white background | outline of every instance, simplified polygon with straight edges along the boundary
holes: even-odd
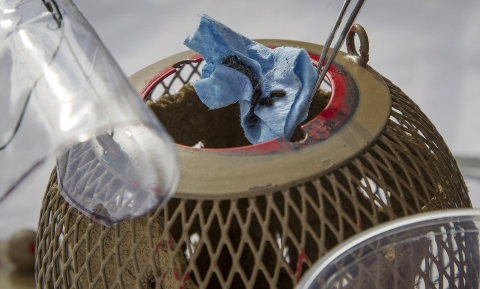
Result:
[[[400,87],[420,106],[436,126],[455,155],[480,156],[480,0],[368,0],[356,22],[365,27],[370,39],[370,65]],[[186,50],[183,40],[196,29],[199,21],[198,14],[205,13],[250,38],[275,38],[297,40],[323,44],[343,1],[337,0],[254,0],[242,1],[212,0],[208,1],[164,0],[78,0],[74,2],[92,25],[127,75],[165,57]],[[50,162],[4,203],[0,204],[0,240],[8,237],[16,230],[22,228],[36,228],[41,200],[53,162]],[[480,180],[467,177],[474,206],[480,207]]]

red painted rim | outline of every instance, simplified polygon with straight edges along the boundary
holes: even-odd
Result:
[[[277,138],[262,143],[239,147],[214,149],[204,148],[194,148],[179,144],[175,144],[183,149],[209,151],[222,154],[247,155],[260,155],[292,151],[300,149],[326,139],[337,129],[343,125],[354,112],[358,98],[358,90],[356,85],[345,70],[334,62],[329,68],[326,77],[330,80],[332,93],[329,103],[323,111],[307,123],[301,126],[306,136],[304,140],[297,142],[290,142],[283,138]],[[176,72],[175,63],[171,66],[167,67],[155,74],[145,85],[140,91],[141,97],[145,100],[156,86],[167,77]],[[186,59],[196,63],[203,61],[203,58],[197,53]],[[314,66],[318,65],[319,55],[311,53],[308,53]]]

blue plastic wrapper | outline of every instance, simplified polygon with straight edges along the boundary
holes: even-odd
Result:
[[[200,53],[206,62],[202,72],[202,79],[192,84],[201,100],[211,109],[215,109],[239,102],[241,114],[241,124],[249,141],[254,144],[280,137],[289,140],[298,124],[305,120],[310,105],[309,98],[317,77],[316,72],[307,52],[303,49],[288,47],[269,48],[245,37],[206,15],[201,15],[200,24],[193,36],[186,39],[184,43],[187,47]]]

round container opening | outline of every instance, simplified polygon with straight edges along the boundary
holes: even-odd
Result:
[[[201,102],[191,83],[201,78],[202,59],[198,57],[193,61],[184,61],[173,65],[163,73],[159,73],[155,84],[143,97],[147,99],[147,103],[156,115],[167,131],[172,137],[176,144],[185,146],[212,149],[231,148],[242,147],[251,145],[245,136],[240,123],[240,110],[238,102],[216,110],[209,110],[207,106]],[[315,96],[310,107],[307,119],[297,127],[290,142],[298,142],[305,139],[305,133],[300,127],[309,122],[323,111],[330,101],[331,95],[331,87],[327,78]]]

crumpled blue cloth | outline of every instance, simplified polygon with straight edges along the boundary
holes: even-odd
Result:
[[[212,109],[220,108],[238,101],[240,106],[241,116],[241,124],[249,141],[254,144],[280,137],[290,140],[296,126],[306,118],[310,104],[309,97],[315,83],[317,75],[307,52],[303,49],[287,47],[269,48],[245,37],[206,15],[200,15],[201,19],[200,24],[193,36],[186,39],[184,43],[187,47],[200,53],[206,62],[202,72],[202,79],[192,84],[202,102]]]

